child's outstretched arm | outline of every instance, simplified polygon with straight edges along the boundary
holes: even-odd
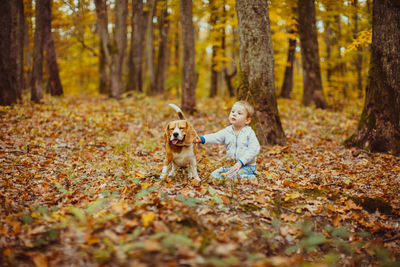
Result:
[[[197,136],[193,141],[193,143],[200,143],[205,144],[203,143],[214,144],[224,144],[225,142],[225,129],[223,129],[215,133],[209,134],[207,134],[203,136]]]
[[[225,144],[226,130],[227,129],[223,129],[215,133],[209,134],[203,135],[205,136],[200,136],[201,141],[200,142],[200,143],[215,144]]]

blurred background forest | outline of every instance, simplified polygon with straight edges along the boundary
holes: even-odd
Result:
[[[129,2],[125,13],[127,28],[122,30],[125,34],[122,74],[123,92],[134,90],[143,92],[151,95],[164,93],[179,96],[181,88],[181,52],[182,48],[179,4],[179,0],[153,0],[141,1],[133,0]],[[334,104],[344,99],[362,98],[366,82],[369,63],[369,46],[371,42],[371,19],[372,5],[371,1],[355,0],[319,0],[315,2],[317,31],[323,89],[329,103]],[[113,42],[118,36],[115,1],[63,0],[53,0],[51,4],[51,31],[62,88],[65,95],[88,95],[100,93],[108,93],[101,78],[101,66],[108,63],[102,45],[99,30],[100,19],[95,7],[102,8],[107,24],[107,34],[110,41],[109,49],[113,54]],[[237,68],[239,61],[238,25],[234,0],[193,0],[193,23],[195,30],[195,50],[196,96],[235,96],[237,86]],[[301,58],[297,27],[297,1],[280,1],[272,0],[268,3],[275,64],[275,90],[277,94],[295,98],[302,98],[302,77]],[[27,88],[32,75],[34,47],[35,24],[38,13],[35,14],[35,2],[31,0],[24,0],[24,74]],[[283,90],[286,67],[293,66],[293,86],[289,85],[288,93]],[[132,81],[134,68],[139,66],[142,79],[140,86]],[[49,78],[48,64],[44,64],[44,89]],[[135,37],[134,26],[139,28]]]

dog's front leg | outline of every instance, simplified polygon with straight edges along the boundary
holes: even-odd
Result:
[[[164,163],[162,171],[160,178],[162,179],[166,179],[165,178],[168,172],[169,167],[171,163],[172,162],[167,161],[169,160],[164,160]]]
[[[165,179],[166,176],[168,171],[168,166],[163,166],[162,172],[160,176],[161,179]]]
[[[197,181],[201,181],[201,180],[198,175],[197,168],[196,160],[192,160],[189,166],[188,171],[189,169],[189,174],[190,178],[193,178],[197,180]]]
[[[171,162],[171,169],[168,175],[169,176],[173,176],[171,177],[175,176],[175,174],[176,166],[174,162]]]

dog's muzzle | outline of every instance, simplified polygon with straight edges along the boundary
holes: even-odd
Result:
[[[184,137],[180,131],[179,128],[175,128],[170,138],[170,142],[174,145],[178,145],[177,144],[182,142],[184,138]]]

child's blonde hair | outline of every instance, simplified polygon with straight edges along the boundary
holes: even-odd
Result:
[[[251,118],[254,114],[254,110],[253,106],[248,103],[247,101],[241,100],[236,102],[235,101],[234,105],[242,105],[245,109],[247,112],[247,118]]]

